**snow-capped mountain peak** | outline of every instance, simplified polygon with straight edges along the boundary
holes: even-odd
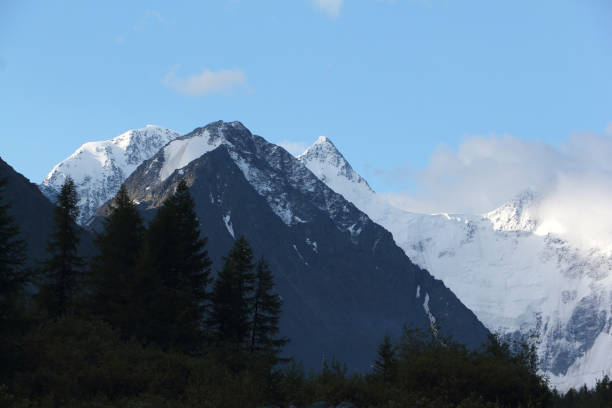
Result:
[[[179,170],[204,154],[215,149],[222,144],[229,146],[247,143],[253,136],[249,130],[241,123],[237,121],[230,122],[216,121],[204,127],[198,128],[189,134],[174,140],[167,145],[163,149],[164,164],[160,171],[159,176],[161,181],[167,179],[175,170]],[[225,135],[229,133],[242,136],[237,139],[234,137],[231,142]]]
[[[77,221],[81,224],[85,223],[103,203],[112,198],[116,193],[125,179],[145,160],[151,157],[163,146],[180,135],[178,132],[155,125],[147,125],[146,127],[127,131],[109,140],[85,143],[67,158],[55,166],[43,181],[40,187],[41,191],[50,199],[54,201],[67,177],[71,177],[75,183],[79,200],[80,215]]]
[[[374,193],[368,184],[352,167],[339,151],[330,139],[325,136],[321,136],[303,153],[296,158],[300,161],[321,180],[335,191],[351,201],[357,196],[369,196]],[[359,206],[357,202],[355,205]]]
[[[495,230],[502,231],[517,231],[534,232],[538,226],[537,215],[537,207],[541,199],[540,195],[530,190],[527,190],[518,195],[511,201],[485,214],[484,217],[491,221]]]
[[[366,217],[356,224],[346,218],[347,209],[344,200],[330,189],[302,163],[280,147],[267,142],[262,137],[254,135],[239,122],[229,122],[217,121],[178,138],[169,143],[154,156],[135,171],[134,175],[151,188],[145,191],[143,196],[134,197],[139,201],[156,202],[156,198],[151,196],[156,186],[162,185],[172,178],[176,172],[180,177],[187,168],[204,156],[220,149],[226,150],[246,179],[257,192],[266,199],[273,212],[287,225],[297,225],[310,221],[312,215],[302,209],[303,204],[296,200],[288,200],[286,190],[295,190],[307,196],[317,195],[315,206],[331,214],[339,229],[358,234],[360,224],[366,221]],[[325,185],[324,192],[318,191]],[[286,178],[287,173],[292,176]]]
[[[612,360],[603,351],[612,337],[612,256],[600,247],[580,243],[566,218],[556,215],[554,198],[542,192],[526,190],[507,203],[485,214],[461,215],[411,213],[395,207],[382,195],[378,195],[369,189],[359,188],[361,177],[341,170],[351,168],[339,152],[326,139],[320,139],[299,158],[320,179],[363,211],[373,220],[389,230],[397,243],[414,262],[445,282],[491,331],[509,335],[538,333],[538,353],[542,361],[542,368],[551,378],[553,384],[563,390],[586,383],[594,385],[595,379],[612,373]]]
[[[210,251],[213,262],[219,262],[237,236],[243,235],[252,242],[257,253],[264,253],[274,269],[280,293],[286,298],[286,334],[295,339],[299,350],[310,350],[305,362],[316,361],[323,353],[337,356],[356,368],[369,366],[381,332],[399,333],[403,324],[425,328],[430,327],[433,318],[446,318],[450,323],[444,329],[476,347],[487,336],[484,327],[441,282],[432,280],[428,273],[417,268],[394,243],[390,234],[341,196],[327,186],[301,162],[283,148],[254,135],[239,123],[214,122],[172,141],[136,169],[125,182],[128,193],[143,212],[153,213],[172,194],[180,180],[187,182],[194,199],[196,213],[205,233],[211,237]],[[336,151],[332,143],[321,138],[309,154],[326,153],[317,157],[324,162]],[[330,169],[338,171],[337,164],[353,172],[338,153]],[[423,299],[415,298],[418,284]],[[98,213],[102,217],[108,207],[104,206]],[[296,356],[303,359],[305,351],[300,351]],[[359,349],[369,342],[374,345]]]

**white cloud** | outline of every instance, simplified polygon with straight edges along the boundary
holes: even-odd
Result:
[[[180,93],[192,96],[199,96],[216,93],[224,94],[228,94],[237,88],[244,86],[247,80],[245,73],[241,70],[237,69],[231,70],[223,70],[213,71],[205,69],[199,74],[194,75],[184,78],[180,78],[175,75],[176,68],[168,73],[163,80],[164,84]]]
[[[282,141],[276,144],[282,147],[290,153],[295,156],[297,156],[303,153],[308,147],[307,143],[287,140]]]
[[[410,210],[429,212],[483,213],[499,206],[525,190],[551,191],[560,186],[571,184],[570,180],[582,179],[590,184],[597,184],[606,179],[612,180],[612,131],[607,129],[605,134],[579,133],[573,134],[558,148],[540,141],[524,140],[511,136],[470,137],[456,150],[443,146],[433,154],[424,170],[412,173],[404,171],[396,178],[409,180],[417,186],[414,194],[392,194],[388,195],[399,205]]]
[[[538,141],[528,141],[509,136],[470,137],[457,149],[442,147],[435,152],[424,170],[411,174],[402,174],[416,184],[416,192],[411,194],[384,194],[393,204],[406,210],[425,213],[447,212],[452,213],[480,214],[490,211],[511,200],[517,195],[527,190],[535,191],[541,199],[532,215],[538,222],[543,233],[563,231],[563,235],[574,242],[612,250],[612,159],[612,125],[608,126],[603,134],[579,133],[571,134],[564,143],[557,147]]]
[[[342,6],[343,0],[312,0],[313,4],[324,13],[333,18],[337,18],[339,16]]]
[[[492,209],[500,205],[525,189],[536,189],[551,182],[558,167],[563,165],[561,154],[552,147],[540,142],[526,141],[510,136],[491,136],[487,137],[470,137],[456,151],[442,145],[431,157],[425,169],[409,176],[416,185],[416,194],[393,196],[397,203],[416,211],[428,212],[481,213]]]

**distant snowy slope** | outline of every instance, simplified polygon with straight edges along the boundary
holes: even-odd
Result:
[[[510,202],[486,214],[479,215],[415,214],[395,207],[383,196],[377,195],[351,167],[326,137],[318,140],[298,158],[323,181],[392,233],[396,242],[414,262],[445,282],[490,330],[509,334],[537,332],[539,336],[539,353],[545,370],[551,377],[553,383],[563,389],[585,383],[592,384],[612,369],[612,354],[601,351],[610,341],[612,330],[612,256],[606,248],[581,245],[584,240],[575,240],[564,225],[545,211],[541,203],[546,199],[537,192],[527,191]]]
[[[79,223],[83,224],[92,216],[99,207],[114,196],[126,178],[145,160],[151,157],[170,141],[179,136],[178,132],[158,126],[148,125],[144,128],[128,131],[110,140],[85,143],[70,156],[55,166],[43,181],[40,190],[53,201],[68,176],[72,177],[75,182],[79,199],[78,205],[80,209]]]

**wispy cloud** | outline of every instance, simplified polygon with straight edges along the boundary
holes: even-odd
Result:
[[[163,83],[170,88],[182,94],[193,96],[201,96],[211,94],[229,94],[238,88],[245,86],[247,81],[246,74],[240,69],[212,71],[208,69],[204,69],[201,73],[182,78],[176,76],[177,67],[169,72],[163,79]]]
[[[470,137],[457,149],[442,147],[432,155],[427,167],[420,172],[403,175],[416,184],[416,193],[407,194],[385,194],[395,206],[411,211],[429,213],[443,212],[476,214],[490,211],[528,190],[536,192],[540,198],[535,217],[543,223],[563,226],[565,236],[569,239],[609,248],[612,241],[612,218],[610,214],[612,201],[612,124],[602,133],[577,133],[570,135],[562,145],[557,147],[538,141],[520,139],[510,136]]]
[[[343,4],[343,0],[311,0],[315,7],[316,7],[323,12],[332,18],[337,18],[339,15]]]
[[[119,34],[114,37],[115,43],[118,45],[122,45],[133,35],[137,35],[137,33],[153,28],[166,27],[170,24],[173,24],[173,21],[168,21],[158,10],[149,10],[144,12],[137,22],[132,25],[130,29],[125,30],[125,32]]]
[[[145,29],[147,25],[155,24],[166,25],[167,21],[163,15],[159,11],[155,10],[147,10],[144,14],[138,22],[138,23],[134,25],[133,30],[139,31]]]
[[[290,153],[295,156],[297,156],[303,153],[308,147],[307,143],[296,141],[285,140],[287,139],[280,141],[280,142],[276,144],[282,147]]]
[[[562,181],[567,184],[569,179],[586,178],[588,182],[600,179],[599,175],[612,181],[612,137],[612,126],[609,125],[602,134],[574,133],[559,148],[540,141],[525,140],[510,136],[476,136],[466,139],[457,150],[442,146],[432,155],[426,168],[420,171],[401,169],[386,174],[399,182],[408,181],[415,185],[415,194],[396,194],[394,198],[406,208],[417,211],[436,212],[482,213],[493,209],[528,189],[539,191],[555,189]],[[612,207],[612,189],[610,202]]]

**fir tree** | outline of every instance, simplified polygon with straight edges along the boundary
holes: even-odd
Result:
[[[177,241],[176,245],[178,261],[177,272],[188,280],[192,291],[198,302],[198,321],[202,323],[202,317],[206,307],[207,295],[206,288],[210,282],[211,262],[205,249],[207,238],[201,238],[199,228],[200,224],[195,212],[195,204],[189,192],[186,182],[182,179],[178,185],[175,193],[169,200],[167,206],[175,211],[176,217]]]
[[[78,256],[77,247],[79,243],[79,228],[76,223],[79,212],[77,205],[77,195],[74,182],[69,176],[62,187],[53,213],[54,227],[48,243],[47,250],[49,257],[43,264],[43,282],[38,295],[39,304],[50,316],[59,316],[72,313],[75,299],[79,285],[78,278],[83,266],[83,259]]]
[[[139,335],[144,338],[165,347],[175,347],[187,352],[197,352],[202,346],[204,339],[204,318],[208,295],[206,289],[210,279],[210,268],[211,262],[205,249],[206,239],[200,237],[199,223],[194,210],[195,204],[189,193],[186,183],[182,181],[178,184],[175,194],[168,198],[151,222],[145,236],[144,243],[137,269],[141,286],[136,305],[140,304],[136,310],[132,309],[135,314],[141,313]]]
[[[129,316],[126,312],[131,301],[133,292],[139,290],[135,281],[134,269],[141,249],[144,233],[143,221],[128,193],[123,185],[113,200],[110,212],[103,222],[103,230],[95,239],[95,244],[98,250],[98,255],[93,258],[91,267],[92,277],[91,293],[92,307],[94,314],[126,333],[130,325]]]
[[[384,336],[383,342],[378,346],[378,355],[373,367],[374,376],[385,382],[392,382],[396,378],[398,361],[397,359],[395,346],[392,343],[390,336]]]
[[[24,267],[26,256],[27,245],[23,240],[19,238],[19,228],[14,222],[13,217],[9,214],[10,204],[1,204],[4,200],[4,190],[7,183],[6,179],[0,179],[0,319],[3,329],[7,321],[11,319],[15,310],[17,299],[22,291],[28,279],[29,275]]]
[[[223,345],[230,348],[234,351],[244,351],[248,346],[250,338],[252,294],[255,279],[252,249],[244,236],[240,236],[235,242],[228,254],[223,258],[224,264],[214,284],[211,296],[212,307],[209,325],[213,332],[217,345]]]
[[[27,247],[25,241],[19,238],[19,229],[9,212],[10,204],[4,204],[4,189],[7,183],[6,179],[0,179],[0,383],[4,382],[11,374],[16,365],[17,345],[13,338],[21,327],[22,313],[20,300],[23,294],[25,286],[29,279],[29,272],[24,268]]]
[[[272,273],[268,264],[263,257],[257,262],[256,269],[254,293],[252,301],[251,337],[249,347],[250,353],[261,353],[271,358],[276,361],[283,346],[288,342],[287,338],[278,336],[279,332],[279,324],[282,302],[278,294],[274,293],[274,282]]]

